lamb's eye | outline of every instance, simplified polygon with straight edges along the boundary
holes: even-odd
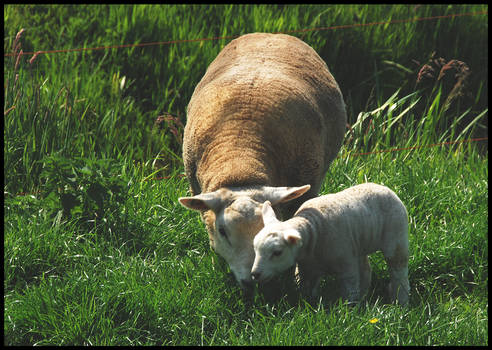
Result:
[[[277,257],[281,255],[282,254],[282,250],[278,250],[276,251],[275,251],[272,253],[272,257]]]

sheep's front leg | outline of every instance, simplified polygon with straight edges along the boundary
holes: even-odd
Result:
[[[297,287],[301,287],[302,280],[301,273],[299,269],[299,265],[297,264],[296,263],[295,274],[295,280]]]

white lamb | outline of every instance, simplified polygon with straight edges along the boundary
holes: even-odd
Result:
[[[262,214],[265,227],[254,237],[255,258],[251,274],[254,281],[264,282],[297,263],[301,287],[313,296],[317,296],[320,277],[325,274],[334,274],[341,284],[342,297],[352,303],[358,302],[367,291],[371,280],[371,270],[367,255],[377,251],[382,251],[390,271],[389,297],[393,301],[397,300],[402,305],[407,304],[409,296],[408,265],[409,250],[408,235],[408,220],[406,208],[394,192],[384,186],[372,183],[367,183],[352,187],[338,193],[325,195],[306,201],[291,219],[283,222],[278,220],[268,201],[263,204]]]

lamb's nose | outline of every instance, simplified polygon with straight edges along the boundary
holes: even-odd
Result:
[[[255,271],[251,273],[251,276],[253,280],[258,281],[261,275],[261,273],[257,271]]]

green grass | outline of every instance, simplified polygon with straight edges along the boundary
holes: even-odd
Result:
[[[340,158],[333,165],[321,192],[334,192],[360,182],[371,181],[385,184],[397,192],[409,210],[411,256],[409,268],[412,293],[408,309],[381,302],[388,279],[385,263],[380,253],[370,257],[373,268],[373,297],[358,309],[351,309],[330,299],[333,286],[327,281],[322,289],[324,303],[311,306],[302,300],[265,305],[257,295],[253,308],[245,308],[239,289],[219,258],[209,249],[207,234],[197,215],[177,205],[177,197],[187,193],[187,180],[177,177],[164,181],[135,182],[129,189],[129,199],[121,205],[121,211],[133,211],[125,224],[110,232],[82,229],[70,221],[48,219],[42,215],[43,200],[34,200],[28,205],[5,205],[5,310],[4,329],[6,344],[91,344],[248,345],[252,344],[395,345],[483,345],[488,343],[488,246],[487,242],[488,190],[487,158],[475,153],[448,154],[445,150],[434,148],[423,151]],[[375,325],[368,322],[374,317],[380,319]]]
[[[372,297],[358,308],[350,308],[336,300],[331,278],[322,283],[322,302],[310,304],[300,297],[267,304],[259,294],[251,307],[246,305],[226,263],[209,249],[207,233],[197,214],[178,205],[177,198],[187,194],[188,182],[181,175],[180,122],[168,120],[161,129],[153,127],[156,117],[170,114],[185,124],[185,107],[203,72],[228,39],[152,47],[42,55],[29,65],[29,57],[4,58],[4,343],[10,345],[457,345],[488,345],[488,143],[471,142],[431,147],[427,145],[487,135],[488,95],[487,28],[487,15],[303,33],[294,34],[313,46],[327,62],[345,95],[350,125],[340,155],[331,166],[320,193],[332,193],[368,180],[391,187],[406,205],[410,219],[410,268],[411,297],[408,309],[383,302],[388,275],[381,253],[370,256],[373,269]],[[488,10],[486,5],[387,5],[183,6],[5,5],[4,10],[4,52],[11,52],[18,30],[26,28],[18,41],[24,51],[83,47],[234,35],[255,31],[281,31],[357,23],[364,23]],[[473,72],[467,95],[446,107],[446,91],[439,83],[425,90],[413,90],[418,67],[412,60],[425,63],[435,49],[441,57],[464,60]],[[420,149],[359,155],[359,153],[411,147]],[[154,175],[167,175],[158,181]]]

